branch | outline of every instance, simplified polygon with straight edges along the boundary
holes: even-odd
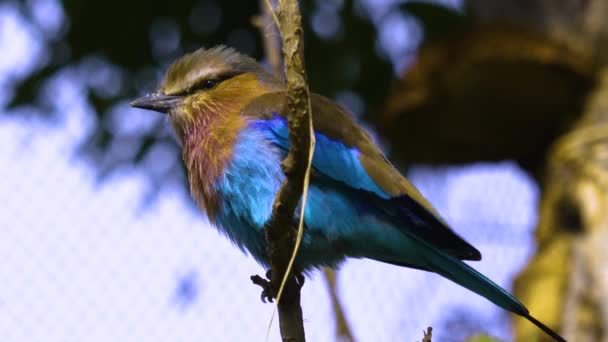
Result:
[[[259,4],[263,15],[255,17],[252,22],[260,31],[264,45],[264,52],[271,70],[277,78],[283,78],[281,67],[282,67],[279,34],[274,19],[278,25],[278,20],[271,11],[271,7],[267,3],[268,0],[259,0]],[[336,286],[336,271],[326,266],[323,270],[323,274],[328,284],[328,289],[334,311],[336,323],[336,332],[338,340],[346,342],[350,342],[355,341],[346,318],[338,297]],[[256,278],[257,285],[263,286],[263,278]]]
[[[423,337],[422,342],[431,342],[432,340],[432,327],[428,327],[426,331],[423,331],[424,336]]]
[[[264,51],[270,67],[274,75],[279,78],[282,78],[280,45],[278,28],[274,23],[278,24],[278,19],[272,10],[271,6],[268,2],[268,0],[259,0],[259,4],[262,14],[254,19],[254,24],[260,31],[264,47]]]
[[[269,0],[265,0],[268,12],[265,17],[271,16],[277,22],[282,39],[284,67],[287,95],[287,114],[290,143],[290,152],[281,165],[286,177],[274,201],[271,217],[265,228],[268,255],[271,267],[270,284],[272,289],[278,289],[276,295],[282,341],[299,342],[305,340],[300,299],[300,291],[303,280],[298,281],[298,274],[293,275],[292,268],[303,231],[303,223],[312,158],[314,150],[314,139],[308,86],[304,67],[301,17],[297,0],[281,0],[276,15],[270,6]],[[293,226],[295,210],[300,202],[302,196],[297,233]],[[262,25],[267,25],[268,20],[264,20]]]
[[[339,299],[337,292],[336,285],[337,280],[336,277],[336,273],[333,269],[329,268],[324,268],[323,273],[325,277],[328,284],[328,288],[334,311],[336,322],[336,333],[338,341],[347,342],[351,342],[355,341],[353,335],[347,322],[341,305]]]

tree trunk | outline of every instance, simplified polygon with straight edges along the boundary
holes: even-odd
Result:
[[[550,326],[559,329],[569,341],[602,341],[608,338],[604,327],[608,327],[608,264],[602,261],[608,260],[608,183],[608,103],[608,68],[599,72],[597,86],[587,99],[584,114],[571,131],[556,142],[549,156],[541,202],[538,228],[536,232],[538,251],[535,257],[517,279],[515,285],[515,295],[524,302],[536,317]],[[544,336],[535,327],[521,319],[515,318],[516,337],[517,341],[543,340]]]

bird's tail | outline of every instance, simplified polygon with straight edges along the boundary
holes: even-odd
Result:
[[[423,240],[416,237],[418,241],[418,246],[422,247],[419,254],[425,265],[421,265],[484,297],[500,307],[508,311],[526,318],[527,319],[557,341],[565,341],[565,339],[530,315],[526,307],[508,292],[474,269],[463,262],[437,249]]]

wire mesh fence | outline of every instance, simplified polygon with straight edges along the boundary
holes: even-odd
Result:
[[[156,200],[142,207],[147,180],[128,168],[99,184],[94,172],[70,153],[78,137],[68,131],[84,124],[84,114],[64,115],[60,126],[46,126],[6,119],[0,124],[0,228],[0,335],[3,341],[222,341],[263,340],[273,307],[260,302],[258,288],[249,282],[249,275],[265,273],[263,269],[244,255],[211,227],[203,216],[192,209],[182,188],[166,188]],[[343,265],[338,276],[338,289],[349,322],[358,341],[418,340],[426,326],[433,326],[438,341],[459,341],[472,333],[483,332],[510,339],[509,317],[487,301],[434,274],[387,265],[367,260],[350,260]],[[532,231],[536,217],[537,189],[526,175],[511,162],[442,169],[416,168],[411,173],[411,178],[458,232],[481,250],[484,260],[473,264],[477,269],[508,289],[513,277],[533,251]],[[303,291],[303,308],[307,335],[311,341],[334,341],[333,315],[325,282],[318,272],[307,281]],[[277,340],[278,327],[271,328],[271,340]]]

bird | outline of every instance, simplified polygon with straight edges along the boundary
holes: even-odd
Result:
[[[310,93],[311,111],[316,142],[304,218],[304,233],[295,264],[303,272],[322,267],[336,267],[347,258],[367,258],[382,262],[436,273],[482,296],[503,309],[527,319],[557,341],[566,340],[530,314],[527,308],[508,292],[464,262],[481,260],[481,253],[451,229],[430,203],[390,162],[367,130],[359,124],[353,115],[326,97]],[[232,48],[221,45],[212,48],[201,48],[183,56],[170,65],[158,89],[154,92],[130,102],[133,107],[156,111],[167,115],[182,149],[182,157],[187,170],[191,195],[208,217],[210,222],[239,248],[249,254],[265,267],[269,266],[263,228],[271,215],[273,202],[284,178],[280,162],[286,157],[290,147],[288,129],[285,85],[254,59]]]

